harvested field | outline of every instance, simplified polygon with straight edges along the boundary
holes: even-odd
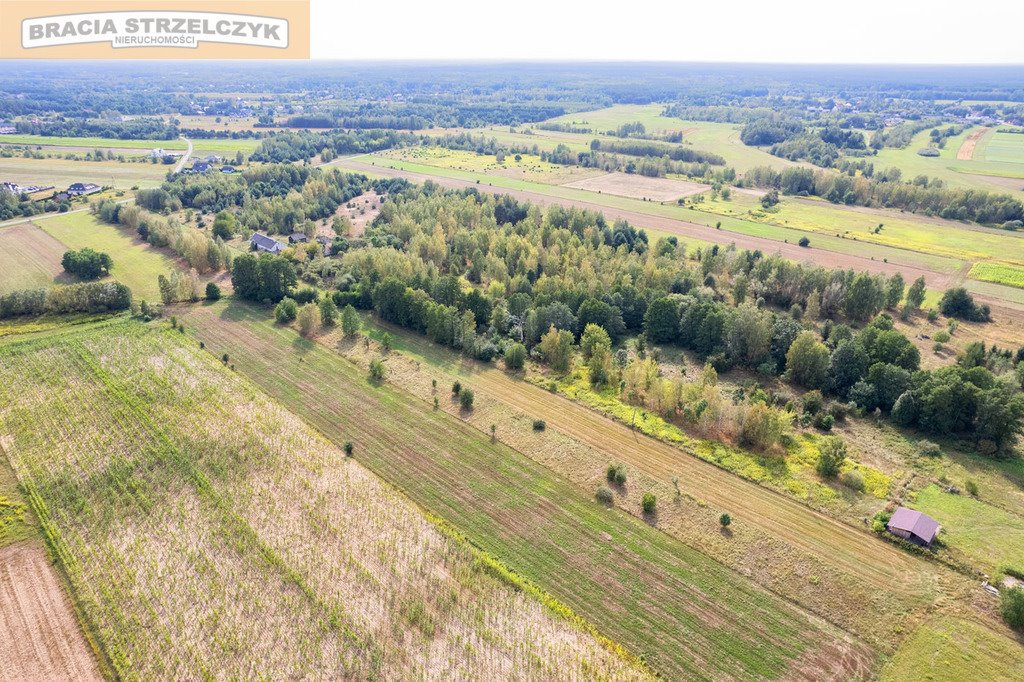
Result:
[[[592,178],[588,178],[564,185],[569,187],[639,199],[659,201],[673,201],[679,198],[703,192],[709,189],[708,185],[676,179],[647,177],[640,175],[616,172]]]
[[[980,139],[989,129],[987,128],[980,128],[971,132],[960,146],[957,152],[956,159],[966,161],[973,160],[976,147]]]
[[[0,643],[0,678],[7,680],[46,681],[61,679],[72,680],[103,680],[99,668],[76,620],[74,612],[42,547],[34,542],[11,545],[0,550]]]
[[[50,286],[64,273],[61,264],[62,256],[68,249],[65,245],[33,224],[26,223],[0,229],[0,295],[14,290]]]
[[[9,458],[69,579],[91,629],[117,678],[148,679],[337,677],[355,679],[547,679],[558,676],[636,679],[644,674],[611,644],[596,638],[586,624],[542,604],[529,584],[515,590],[487,560],[431,522],[399,494],[181,334],[124,320],[0,346],[0,372],[12,379],[0,387],[0,431]],[[56,363],[66,370],[56,376],[50,369]]]
[[[215,355],[227,352],[240,370],[335,441],[353,440],[357,459],[403,489],[410,497],[461,530],[471,540],[558,597],[636,655],[642,653],[655,670],[671,677],[844,679],[865,674],[873,658],[866,647],[686,545],[622,511],[608,509],[543,466],[442,411],[387,384],[371,387],[360,369],[336,353],[271,322],[262,310],[233,302],[178,310],[179,315]]]

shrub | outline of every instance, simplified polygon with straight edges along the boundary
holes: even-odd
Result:
[[[520,343],[512,343],[505,349],[504,356],[504,362],[507,369],[511,371],[516,371],[520,370],[524,367],[526,358],[526,349],[524,345]]]
[[[1000,610],[1004,621],[1012,628],[1019,631],[1024,631],[1024,589],[1016,587],[1004,590],[1001,597]]]
[[[822,438],[819,448],[819,457],[816,469],[820,475],[826,478],[833,478],[838,475],[840,469],[846,458],[846,447],[844,442],[840,438],[833,436]]]
[[[462,386],[459,381],[455,381],[452,386],[452,394],[456,396],[460,394],[462,390]]]
[[[382,348],[386,351],[390,351],[393,347],[393,337],[386,331],[382,336],[380,341]]]
[[[858,470],[852,470],[842,475],[842,483],[847,487],[853,490],[860,492],[864,491],[865,485],[863,476]]]
[[[346,456],[352,456],[354,449],[354,444],[350,441],[345,441],[343,448]]]
[[[826,432],[831,431],[835,421],[833,415],[826,413],[821,413],[815,416],[814,425],[819,429]]]
[[[533,421],[533,431],[544,431],[546,428],[546,421],[537,419]]]
[[[385,375],[385,369],[383,361],[377,358],[370,361],[369,368],[369,378],[373,381],[378,382],[383,380]]]
[[[614,502],[614,495],[611,489],[606,486],[599,486],[596,493],[596,498],[602,503],[611,506]]]
[[[824,399],[821,392],[818,390],[813,390],[804,394],[801,400],[804,411],[812,414],[816,414],[824,408]]]
[[[731,523],[731,516],[727,513],[722,513],[719,518],[720,525],[724,528],[728,527]]]
[[[215,282],[208,282],[205,291],[205,298],[210,301],[215,301],[220,299],[222,294],[220,287]]]
[[[459,393],[459,399],[460,407],[464,410],[470,410],[473,408],[474,396],[472,389],[466,388]]]
[[[941,449],[938,444],[928,440],[923,439],[917,442],[919,451],[923,455],[931,457],[937,457],[941,455]]]
[[[808,237],[804,236],[799,239],[798,245],[806,248],[810,246],[810,240]]]
[[[298,312],[298,304],[294,299],[285,297],[275,306],[274,313],[275,320],[281,324],[286,324],[295,320]]]
[[[968,493],[973,497],[977,497],[979,493],[979,490],[976,482],[972,479],[967,479],[965,482],[965,488]]]
[[[656,497],[652,492],[648,492],[643,495],[641,503],[644,513],[649,514],[653,513],[656,508]]]
[[[623,464],[619,463],[610,463],[607,469],[606,476],[608,481],[617,485],[623,485],[627,479],[625,468]]]
[[[947,343],[951,338],[950,333],[945,330],[939,330],[933,335],[933,339],[936,343],[941,344]]]

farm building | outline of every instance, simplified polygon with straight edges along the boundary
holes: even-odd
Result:
[[[887,530],[892,534],[922,546],[928,546],[932,543],[940,528],[938,522],[921,512],[900,506],[893,514],[887,525]]]
[[[102,189],[98,185],[91,183],[73,183],[68,187],[67,194],[70,196],[76,196],[92,194],[93,193],[98,192]]]
[[[293,244],[300,243],[306,243],[309,239],[307,235],[301,232],[292,232],[288,237],[289,243]]]
[[[205,173],[211,170],[210,164],[204,161],[195,161],[192,166],[192,171],[196,173]]]
[[[250,242],[253,249],[264,252],[274,254],[281,252],[285,247],[285,245],[267,236],[256,233],[251,238]]]
[[[220,172],[221,172],[225,174],[232,174],[236,172],[236,169],[232,166],[228,165],[221,167]]]

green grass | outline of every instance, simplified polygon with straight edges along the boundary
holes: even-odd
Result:
[[[38,221],[38,226],[71,249],[75,250],[87,247],[109,254],[113,260],[112,277],[131,288],[134,295],[151,301],[160,302],[160,296],[157,280],[159,274],[168,274],[176,265],[174,261],[162,252],[144,243],[124,229],[101,222],[89,212],[65,214]]]
[[[778,677],[816,641],[829,638],[792,607],[723,566],[622,511],[605,509],[572,485],[554,477],[547,469],[462,422],[391,386],[371,387],[362,372],[340,355],[268,320],[266,311],[228,301],[214,306],[199,307],[182,316],[215,355],[227,352],[237,368],[335,442],[354,440],[358,459],[463,533],[473,542],[566,603],[614,639],[670,677]],[[341,430],[340,415],[348,422],[346,433]]]
[[[997,128],[990,138],[984,150],[984,160],[988,161],[1019,164],[1024,165],[1024,135],[1005,132]]]
[[[909,680],[923,680],[957,682],[964,680],[1010,681],[1024,679],[1024,647],[1011,639],[974,622],[958,618],[939,618],[921,625],[902,646],[882,671],[881,678],[884,682],[903,682]]]
[[[63,244],[32,224],[21,224],[0,229],[0,295],[16,290],[51,286],[62,274],[61,258],[67,249]]]
[[[978,280],[1011,286],[1020,288],[1024,288],[1024,267],[1009,265],[1001,263],[983,262],[974,264],[969,273],[969,277]]]
[[[0,549],[10,544],[32,538],[38,537],[38,527],[27,501],[17,483],[17,479],[7,459],[4,449],[0,446]]]
[[[978,500],[963,492],[959,495],[945,493],[937,485],[931,484],[917,493],[912,507],[935,518],[944,527],[940,539],[951,548],[961,551],[990,574],[995,572],[1001,564],[1019,564],[1024,556],[1024,517],[984,503],[985,490],[981,487]]]
[[[211,138],[207,139],[193,139],[194,155],[216,154],[225,156],[228,161],[232,160],[236,152],[240,151],[247,155],[252,153],[260,144],[262,140],[250,138],[233,139],[227,138]]]

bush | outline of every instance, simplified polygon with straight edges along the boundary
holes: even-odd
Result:
[[[520,370],[524,367],[526,358],[526,349],[524,345],[520,343],[512,343],[505,349],[504,356],[504,362],[507,369],[511,371],[516,371]]]
[[[343,448],[346,456],[352,456],[354,449],[354,444],[350,441],[345,441]]]
[[[205,293],[205,298],[210,301],[216,301],[220,299],[222,295],[220,287],[215,282],[207,282]]]
[[[646,492],[642,498],[642,508],[645,514],[652,514],[656,508],[656,496],[650,492]]]
[[[456,396],[460,394],[462,390],[462,386],[459,381],[455,381],[452,386],[452,394]]]
[[[816,414],[822,410],[824,406],[824,399],[821,392],[818,390],[813,390],[804,394],[801,399],[801,403],[804,411],[812,414]]]
[[[819,474],[825,478],[833,478],[837,476],[846,458],[846,447],[844,442],[839,437],[832,436],[822,438],[819,448],[819,459],[816,467]]]
[[[798,245],[806,248],[810,246],[810,240],[808,237],[804,236],[799,239]]]
[[[972,479],[967,479],[965,482],[965,488],[968,493],[973,497],[977,497],[979,493],[979,490],[976,482]]]
[[[544,431],[546,428],[546,421],[537,419],[533,421],[533,431]]]
[[[274,313],[275,320],[281,324],[286,324],[295,320],[298,312],[298,305],[296,301],[290,298],[285,297],[275,306]]]
[[[723,528],[727,528],[731,523],[731,517],[728,513],[724,513],[720,515],[719,520],[720,524]]]
[[[619,463],[610,463],[607,469],[606,476],[608,481],[617,485],[623,485],[627,479],[625,468],[623,464]]]
[[[835,421],[833,416],[828,413],[821,413],[815,416],[814,425],[819,429],[826,432],[831,431]]]
[[[1000,610],[1003,618],[1007,625],[1016,630],[1020,631],[1024,631],[1024,589],[1017,587],[1004,590],[1001,597]]]
[[[378,382],[383,380],[385,375],[385,370],[383,361],[378,358],[370,361],[369,368],[369,378],[373,381]]]
[[[614,504],[614,495],[611,489],[606,486],[599,486],[596,493],[597,499],[602,503],[610,506]]]
[[[863,476],[858,470],[852,470],[842,475],[842,483],[847,487],[858,492],[862,492],[865,488],[865,484]]]
[[[474,396],[472,389],[466,388],[459,393],[459,399],[460,407],[464,410],[470,410],[473,408]]]
[[[933,442],[922,438],[917,444],[921,454],[930,457],[937,457],[942,454],[940,446]]]

